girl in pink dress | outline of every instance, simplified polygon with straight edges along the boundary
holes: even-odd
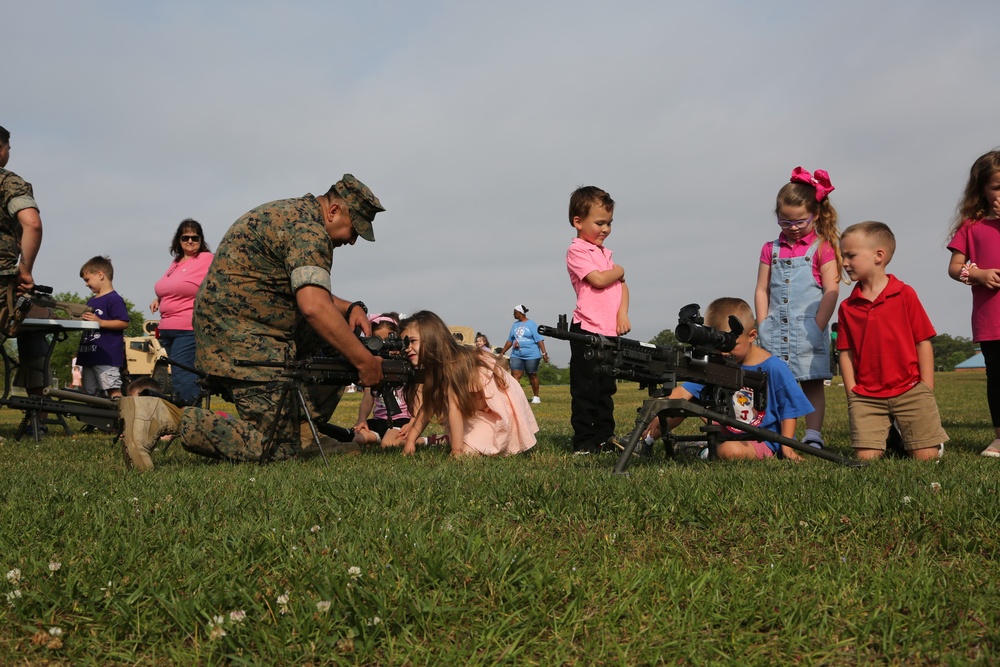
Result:
[[[443,321],[434,312],[420,311],[401,322],[402,335],[410,341],[405,352],[410,361],[420,372],[420,382],[407,386],[406,400],[416,417],[406,435],[404,454],[414,454],[420,434],[433,418],[444,424],[449,432],[452,455],[514,455],[535,446],[538,426],[523,390],[510,374],[498,365],[493,355],[479,349],[458,344]]]

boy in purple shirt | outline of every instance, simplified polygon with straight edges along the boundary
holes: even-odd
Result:
[[[82,368],[83,389],[87,394],[97,395],[104,391],[110,397],[121,397],[121,382],[120,369],[124,364],[124,331],[129,323],[129,314],[124,299],[112,288],[113,268],[108,257],[96,256],[87,261],[81,269],[80,274],[88,288],[95,294],[87,303],[94,311],[83,314],[82,319],[99,322],[99,330],[85,330],[80,341],[77,362]]]
[[[572,241],[566,257],[568,271],[577,299],[571,326],[571,332],[615,336],[627,334],[631,328],[628,316],[629,293],[625,283],[623,267],[612,263],[612,251],[604,246],[605,239],[610,234],[615,203],[608,193],[594,186],[577,188],[571,196],[569,208],[569,222],[577,231],[577,237]],[[599,453],[604,447],[616,445],[613,395],[617,392],[615,379],[597,373],[597,362],[585,358],[586,346],[571,342],[570,374],[572,442],[576,454]]]

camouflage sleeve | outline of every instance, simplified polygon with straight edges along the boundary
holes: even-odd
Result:
[[[331,281],[331,277],[329,271],[317,266],[307,266],[294,269],[291,273],[291,285],[293,293],[305,285],[314,285],[322,288],[329,292],[332,288]]]
[[[19,211],[29,208],[39,209],[34,199],[31,185],[12,172],[0,169],[0,200],[9,215],[14,218]]]
[[[38,209],[38,205],[32,196],[27,195],[12,198],[8,203],[8,212],[12,217],[16,217],[18,212],[31,208]]]

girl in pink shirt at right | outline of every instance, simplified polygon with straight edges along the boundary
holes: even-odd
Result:
[[[806,429],[802,442],[823,449],[825,443],[821,432],[825,414],[825,381],[832,378],[830,348],[830,321],[836,309],[842,275],[836,210],[828,197],[834,189],[826,171],[817,169],[814,175],[797,166],[787,183],[778,192],[775,212],[780,230],[778,237],[764,245],[761,251],[755,295],[756,317],[759,331],[758,344],[788,365],[815,410],[804,417]]]
[[[972,328],[973,340],[978,342],[985,361],[987,382],[987,400],[996,437],[980,455],[1000,458],[1000,290],[1000,181],[1000,150],[994,150],[979,157],[971,168],[969,178],[950,231],[952,238],[947,247],[952,253],[948,271],[950,277],[972,287]]]

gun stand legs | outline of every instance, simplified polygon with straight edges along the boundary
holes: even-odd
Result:
[[[277,438],[278,431],[283,416],[287,415],[288,419],[294,424],[298,423],[300,414],[304,414],[314,442],[323,458],[325,464],[329,466],[329,461],[321,443],[316,426],[312,418],[304,395],[299,382],[293,379],[283,383],[278,403],[278,409],[265,441],[260,461],[261,465],[268,463],[273,457],[278,443]]]
[[[35,442],[41,441],[41,427],[49,424],[63,427],[66,435],[72,435],[72,430],[66,421],[65,416],[61,414],[51,415],[46,419],[41,419],[38,410],[26,410],[21,420],[14,439],[19,441],[24,434],[30,431],[34,438]]]
[[[829,450],[815,448],[774,432],[743,423],[733,417],[712,411],[690,401],[681,399],[657,398],[647,400],[639,410],[635,428],[629,436],[614,469],[614,474],[624,474],[643,434],[657,415],[697,417],[745,432],[746,437],[737,439],[751,439],[774,442],[787,446],[801,453],[807,454],[849,467],[864,467],[864,462],[845,458]],[[714,457],[713,439],[717,443],[720,436],[718,432],[709,434],[710,455]]]

